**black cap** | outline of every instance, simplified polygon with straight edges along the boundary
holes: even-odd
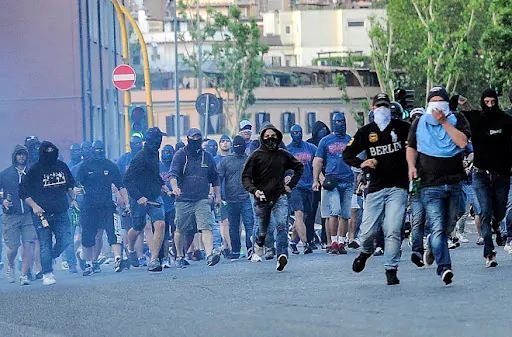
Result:
[[[151,127],[153,128],[149,128],[146,133],[146,138],[151,138],[159,136],[167,136],[167,134],[163,132],[157,127]]]
[[[390,99],[388,95],[385,93],[378,93],[373,99],[373,106],[383,106],[390,107],[391,105]]]
[[[427,102],[429,102],[432,97],[434,97],[438,96],[443,98],[445,102],[446,101],[449,102],[450,98],[448,93],[446,89],[442,86],[434,86],[430,91],[428,95]]]

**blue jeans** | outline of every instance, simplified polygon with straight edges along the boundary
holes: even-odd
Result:
[[[227,204],[227,209],[229,224],[229,232],[231,241],[232,251],[232,255],[238,255],[241,251],[240,228],[240,222],[242,221],[245,229],[246,235],[246,248],[249,249],[252,247],[251,236],[252,238],[254,223],[254,216],[252,206],[250,199],[248,199],[244,202],[239,203],[231,202]]]
[[[213,246],[214,249],[220,249],[222,246],[222,236],[220,230],[220,226],[218,222],[214,222],[212,225]]]
[[[50,226],[46,228],[42,226],[41,219],[37,216],[33,216],[33,222],[37,229],[38,239],[40,243],[40,254],[42,270],[40,271],[44,274],[53,272],[52,260],[58,258],[65,249],[72,243],[69,218],[67,212],[52,214],[45,214],[45,217]],[[52,244],[52,233],[55,237],[55,245]]]
[[[271,233],[271,235],[267,235],[265,239],[265,244],[264,244],[267,249],[272,249],[274,248],[275,240],[274,234],[276,226],[275,222],[274,217],[271,217],[269,227],[267,231],[267,233]],[[256,208],[252,207],[253,211],[253,218],[255,219],[254,223],[253,232],[253,238],[252,243],[253,241],[254,243],[257,238],[256,233],[259,233],[259,224],[257,220],[256,222],[257,217],[256,214],[255,209]],[[252,205],[256,204],[255,203],[254,195],[250,194],[251,205]]]
[[[385,260],[385,269],[390,270],[397,269],[401,256],[401,236],[404,223],[408,194],[406,190],[402,188],[393,187],[391,188],[385,188],[379,191],[368,194],[364,204],[363,219],[360,230],[361,252],[368,254],[374,253],[374,239],[381,226],[383,230],[385,242],[384,258]]]
[[[441,275],[445,269],[451,269],[451,261],[447,241],[448,237],[455,227],[458,218],[460,214],[460,200],[462,192],[461,183],[450,185],[446,185],[430,187],[425,187],[421,189],[421,199],[426,215],[426,220],[430,226],[430,230],[429,245],[435,258],[437,265],[437,274]]]
[[[510,177],[503,175],[494,174],[475,168],[473,171],[473,185],[476,197],[481,209],[481,230],[484,241],[484,257],[487,257],[494,249],[492,238],[491,219],[498,223],[505,218],[508,195],[510,186]]]
[[[506,220],[507,236],[508,238],[512,238],[512,183],[510,184],[511,188],[509,189],[509,193],[508,197],[506,215]]]
[[[68,216],[70,220],[70,227],[71,243],[65,250],[63,256],[63,260],[64,260],[69,264],[67,265],[76,266],[77,263],[76,258],[74,247],[74,236],[76,227],[72,224],[71,219],[71,210],[68,211]]]
[[[412,221],[411,227],[412,245],[412,252],[418,252],[422,254],[424,250],[423,245],[423,239],[425,232],[425,211],[423,206],[421,202],[421,198],[420,194],[415,195],[410,195],[409,200],[411,209]]]
[[[259,226],[255,229],[254,234],[256,241],[259,245],[263,245],[266,237],[273,236],[271,225],[272,219],[276,226],[276,248],[278,256],[282,254],[288,255],[288,220],[289,212],[288,199],[286,195],[281,195],[278,200],[274,202],[260,203],[259,201],[255,201],[254,207],[256,216],[256,222]]]

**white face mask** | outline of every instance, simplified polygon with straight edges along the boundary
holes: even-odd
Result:
[[[449,102],[444,101],[440,101],[438,102],[429,102],[427,105],[426,114],[432,115],[433,110],[436,109],[441,110],[444,114],[446,116],[450,115]]]
[[[379,107],[374,110],[374,121],[377,125],[379,127],[380,131],[383,131],[389,124],[391,120],[391,109],[383,106]]]

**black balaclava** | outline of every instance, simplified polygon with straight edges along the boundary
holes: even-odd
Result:
[[[491,88],[488,88],[483,91],[481,98],[481,102],[480,102],[482,110],[486,113],[493,113],[498,112],[500,111],[498,99],[498,96],[495,90]],[[494,105],[490,109],[484,102],[485,97],[486,98],[495,98],[496,101]]]
[[[165,135],[158,127],[153,127],[147,130],[145,137],[145,147],[147,147],[150,151],[154,152],[158,152],[160,148],[162,141],[162,136]]]
[[[73,144],[72,144],[70,148],[70,155],[71,163],[76,165],[77,164],[81,161],[82,157],[82,154],[81,145],[77,143]]]
[[[268,126],[264,128],[263,129],[260,135],[261,146],[269,151],[275,151],[279,149],[279,146],[282,140],[282,133],[277,129],[273,127]],[[274,131],[276,135],[277,136],[273,137],[265,139],[263,137],[267,129],[270,129]]]
[[[201,133],[198,129],[194,128],[191,128],[187,134],[187,140],[188,144],[187,146],[191,155],[196,156],[200,155],[201,154],[202,148],[202,143],[203,141]],[[190,138],[197,135],[201,136],[200,137],[200,138],[196,140]]]
[[[92,143],[89,141],[84,141],[81,145],[82,155],[84,160],[85,160],[89,159],[92,155],[93,150],[92,147]]]
[[[164,146],[161,152],[161,161],[165,164],[170,166],[172,162],[173,157],[175,152],[173,146],[168,144]]]
[[[39,151],[39,158],[38,162],[45,166],[54,166],[56,163],[58,158],[59,152],[58,148],[52,143],[48,141],[43,141],[41,144]]]
[[[184,142],[181,141],[177,143],[176,146],[176,152],[181,149],[185,147],[185,146]]]
[[[246,145],[245,141],[243,137],[238,135],[233,140],[233,152],[234,152],[236,156],[243,156],[245,155]]]
[[[92,152],[92,158],[95,160],[100,160],[104,158],[105,158],[105,148],[104,144],[101,140],[97,140],[93,142],[92,147],[93,151]]]
[[[204,149],[214,157],[217,156],[218,150],[218,145],[216,141],[212,139],[211,139],[207,141],[206,149]]]
[[[130,145],[131,153],[134,155],[141,150],[142,150],[143,147],[142,142],[142,138],[141,138],[138,136],[132,136],[130,139]]]
[[[303,131],[301,126],[296,124],[291,127],[290,132],[292,140],[293,145],[298,146],[300,146],[302,142],[303,138]]]

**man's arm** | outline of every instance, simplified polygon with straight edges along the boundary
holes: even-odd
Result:
[[[288,162],[287,167],[292,170],[293,170],[293,175],[291,179],[286,186],[287,186],[291,189],[295,188],[300,179],[301,178],[304,171],[304,165],[299,161],[291,154],[287,151],[288,157]]]
[[[144,169],[144,162],[142,156],[138,156],[136,155],[133,159],[128,169],[125,174],[123,181],[124,185],[128,191],[131,197],[135,200],[139,200],[144,197],[138,188],[136,182],[140,175],[140,171]]]
[[[254,194],[258,190],[256,186],[254,185],[252,177],[254,165],[254,157],[252,154],[247,161],[244,167],[242,174],[242,183],[244,187],[249,193]]]
[[[359,129],[356,133],[354,137],[352,138],[343,152],[343,160],[346,164],[356,168],[360,168],[364,161],[357,157],[360,153],[364,151],[363,145],[360,137],[361,133]]]
[[[411,147],[407,147],[406,152],[406,159],[408,164],[409,170],[409,180],[411,181],[418,178],[418,175],[416,167],[417,155],[418,155],[417,150]]]

